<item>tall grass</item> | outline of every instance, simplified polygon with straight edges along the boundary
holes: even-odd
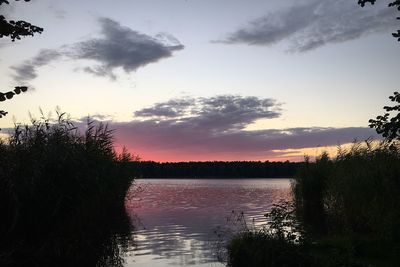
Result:
[[[59,113],[56,121],[52,123],[49,119],[33,120],[31,125],[17,125],[9,139],[0,143],[0,205],[2,216],[0,223],[0,265],[20,264],[18,260],[24,260],[31,263],[40,262],[47,258],[56,261],[62,259],[61,252],[66,252],[72,256],[78,245],[80,235],[86,236],[96,227],[102,229],[103,220],[112,214],[113,209],[123,207],[124,199],[126,192],[133,180],[126,165],[130,158],[128,153],[117,155],[113,148],[112,131],[102,124],[96,125],[88,120],[87,128],[84,134],[80,134],[72,122],[65,118],[65,113]]]
[[[294,189],[296,197],[298,211],[307,226],[311,226],[309,230],[314,234],[323,229],[325,233],[371,235],[382,240],[391,241],[398,240],[400,236],[399,226],[400,222],[400,147],[398,143],[376,142],[367,141],[363,143],[356,143],[348,150],[339,149],[336,157],[331,159],[325,154],[318,158],[315,163],[306,161],[302,170],[296,178]],[[312,221],[317,221],[324,226],[317,225]],[[315,218],[310,219],[311,215]]]
[[[337,248],[342,250],[351,257],[375,266],[396,266],[398,260],[400,233],[400,143],[395,141],[389,142],[385,141],[379,142],[369,140],[365,142],[356,142],[347,150],[338,147],[337,157],[329,158],[327,154],[323,154],[314,162],[306,161],[302,169],[297,176],[293,188],[295,195],[297,212],[312,240],[319,244]]]
[[[302,243],[302,231],[301,226],[296,219],[294,206],[292,202],[283,201],[274,204],[272,210],[265,215],[267,220],[267,225],[260,228],[254,226],[248,227],[243,214],[234,221],[242,222],[243,227],[232,236],[231,235],[227,247],[227,265],[232,267],[249,266],[259,267],[264,266],[276,267],[285,266],[311,266],[312,260],[305,252],[304,247],[298,244]]]
[[[287,214],[284,207],[277,211],[278,217],[273,219],[271,224],[281,228],[290,225],[296,226],[295,222],[300,222],[302,231],[302,238],[295,242],[284,235],[277,235],[277,231],[248,231],[240,233],[233,238],[228,247],[228,254],[232,266],[251,266],[245,263],[251,261],[253,266],[398,266],[400,251],[400,185],[400,144],[396,142],[381,142],[369,141],[354,143],[352,147],[346,150],[339,147],[336,157],[332,158],[326,153],[322,153],[313,163],[307,157],[295,178],[292,187],[296,215],[285,224],[282,215]]]

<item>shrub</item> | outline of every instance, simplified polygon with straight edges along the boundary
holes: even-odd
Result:
[[[308,233],[314,241],[321,239],[329,244],[342,248],[351,254],[353,258],[374,258],[380,261],[395,256],[400,248],[396,241],[400,238],[400,221],[400,144],[394,140],[378,142],[368,141],[363,143],[357,142],[348,150],[339,149],[337,156],[332,159],[325,154],[313,162],[307,161],[295,179],[294,188],[297,211]],[[324,228],[315,227],[318,222],[323,223]],[[310,219],[314,214],[314,219]]]
[[[64,113],[59,113],[56,123],[44,118],[38,121],[33,120],[31,125],[22,126],[17,124],[7,143],[2,141],[0,145],[0,207],[4,216],[0,222],[0,263],[8,260],[18,254],[23,257],[27,257],[40,254],[44,247],[49,248],[46,253],[51,255],[58,252],[49,250],[55,250],[66,244],[65,239],[71,240],[84,231],[81,226],[90,227],[96,227],[98,218],[106,218],[110,213],[113,207],[123,206],[125,194],[133,179],[125,166],[131,157],[125,152],[121,155],[117,155],[113,148],[112,132],[104,125],[100,124],[96,126],[88,120],[86,132],[82,135],[70,120],[66,119]]]
[[[384,239],[400,238],[397,228],[400,222],[400,151],[398,143],[374,142],[368,141],[364,143],[355,143],[348,151],[340,149],[335,159],[329,159],[325,154],[313,163],[307,162],[296,178],[294,189],[300,212],[305,219],[309,208],[317,206],[321,208],[322,212],[314,213],[315,220],[326,221],[327,232],[340,233],[375,234]]]

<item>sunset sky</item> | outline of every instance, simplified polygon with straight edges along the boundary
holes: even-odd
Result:
[[[40,118],[39,107],[47,114],[59,107],[78,122],[89,116],[106,122],[114,129],[117,148],[124,146],[143,159],[161,161],[228,160],[301,160],[304,154],[315,154],[323,148],[375,136],[374,131],[368,128],[368,120],[380,114],[393,91],[399,90],[400,44],[390,34],[400,27],[396,9],[386,7],[389,1],[379,1],[373,6],[359,7],[356,0],[271,0],[267,1],[221,0],[120,0],[116,1],[102,0],[72,1],[50,0],[33,0],[29,3],[10,1],[10,5],[1,5],[0,9],[7,19],[22,19],[44,28],[44,33],[12,42],[7,38],[0,38],[0,91],[5,92],[18,85],[28,85],[31,89],[26,93],[0,104],[10,114],[0,120],[0,127],[5,131],[16,122],[29,122],[29,113]]]

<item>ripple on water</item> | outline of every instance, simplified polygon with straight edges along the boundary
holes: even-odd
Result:
[[[232,211],[239,213],[243,211],[248,223],[257,226],[265,224],[265,213],[270,210],[273,204],[283,199],[290,200],[290,179],[259,179],[231,180],[225,179],[199,180],[143,179],[136,182],[142,190],[131,189],[136,193],[127,199],[126,206],[127,211],[135,228],[133,232],[135,247],[131,249],[132,254],[125,256],[126,266],[165,266],[169,265],[202,267],[207,266],[224,266],[216,260],[214,244],[218,238],[214,232],[217,226],[226,226],[230,224],[229,218],[232,217]]]

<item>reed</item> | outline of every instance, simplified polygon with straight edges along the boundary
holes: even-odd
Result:
[[[65,113],[59,113],[56,122],[49,119],[32,120],[30,125],[17,125],[7,141],[2,141],[0,145],[0,204],[2,215],[0,222],[0,265],[21,264],[20,260],[31,263],[40,262],[45,259],[50,260],[53,264],[63,257],[60,251],[69,252],[76,251],[79,236],[86,236],[86,240],[96,227],[102,230],[102,225],[114,210],[123,208],[125,195],[133,180],[127,166],[131,156],[125,152],[119,155],[114,151],[112,131],[102,124],[95,125],[93,121],[88,121],[86,131],[80,135],[78,128],[66,117]]]
[[[278,230],[272,231],[254,231],[250,230],[239,233],[231,240],[228,246],[228,260],[232,267],[243,266],[250,260],[253,266],[398,266],[400,247],[398,243],[400,236],[400,143],[396,141],[374,141],[368,140],[364,142],[355,142],[347,151],[339,146],[337,156],[331,158],[327,153],[323,153],[313,162],[307,157],[295,177],[292,187],[294,198],[294,216],[288,220],[284,215],[292,214],[289,204],[271,212],[276,215],[269,224]],[[294,242],[286,236],[296,236],[298,232],[303,237]],[[283,234],[285,229],[296,229],[295,233]]]

